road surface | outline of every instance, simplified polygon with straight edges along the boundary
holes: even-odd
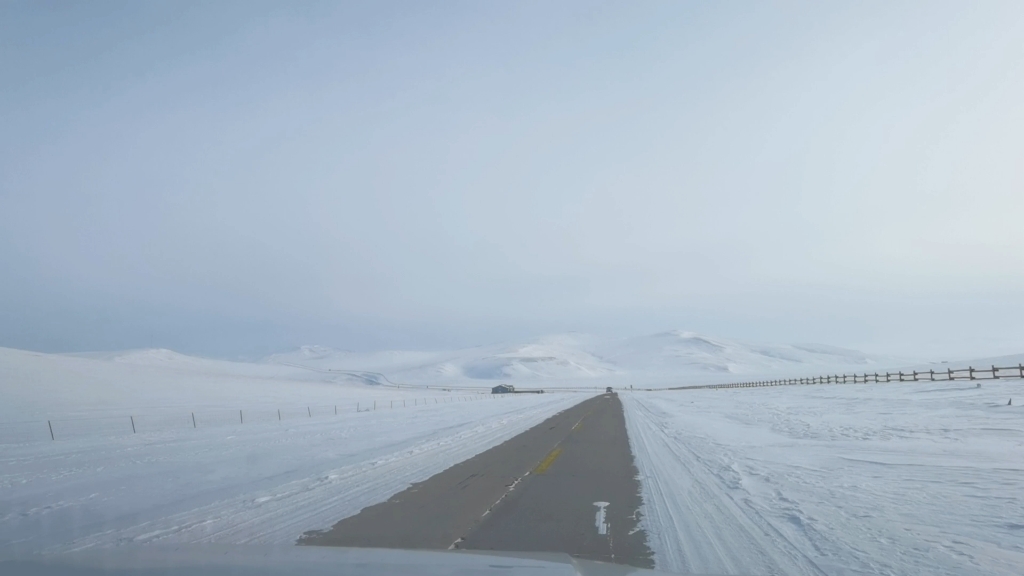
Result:
[[[330,530],[307,532],[298,543],[313,545],[394,548],[490,550],[530,552],[563,552],[583,558],[643,567],[654,567],[644,531],[638,528],[640,499],[637,472],[628,442],[621,402],[615,394],[606,394],[583,401],[502,444],[454,466],[334,525]]]

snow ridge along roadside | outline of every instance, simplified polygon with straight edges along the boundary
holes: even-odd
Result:
[[[716,462],[709,461],[701,450],[695,450],[680,431],[671,425],[676,415],[663,409],[649,394],[620,394],[625,408],[627,428],[640,476],[644,504],[641,524],[647,531],[649,544],[655,555],[656,566],[660,569],[684,573],[759,574],[824,575],[822,570],[753,510],[734,500],[730,493],[729,479]]]
[[[658,568],[675,572],[746,574],[827,574],[834,576],[897,574],[907,576],[980,574],[1017,575],[1024,564],[1024,538],[1021,530],[1024,498],[1024,411],[1005,400],[1020,389],[1019,383],[988,383],[980,388],[970,383],[937,382],[843,386],[823,386],[621,394],[629,434],[641,480],[643,521]]]

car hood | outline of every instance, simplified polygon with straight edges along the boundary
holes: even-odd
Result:
[[[10,576],[49,576],[59,574],[77,576],[223,576],[344,575],[385,576],[495,575],[508,576],[665,576],[669,573],[620,565],[577,559],[563,553],[529,553],[482,551],[443,551],[319,547],[307,546],[185,545],[176,546],[129,545],[120,547],[51,554],[22,554],[0,560],[0,573]]]

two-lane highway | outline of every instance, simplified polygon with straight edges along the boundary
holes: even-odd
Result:
[[[638,528],[640,500],[637,472],[627,438],[621,403],[613,393],[588,399],[504,443],[452,467],[338,523],[326,531],[309,532],[300,539],[299,544],[340,546],[518,551],[523,552],[563,552],[583,558],[647,567],[653,564],[645,533]]]

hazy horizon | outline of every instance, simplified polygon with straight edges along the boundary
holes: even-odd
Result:
[[[255,348],[243,353],[225,353],[160,346],[49,351],[0,346],[11,349],[55,354],[78,355],[84,356],[138,352],[150,350],[166,350],[192,357],[243,362],[257,362],[279,354],[287,354],[309,348],[321,348],[327,351],[359,354],[381,352],[414,352],[437,353],[465,351],[483,348],[528,346],[541,343],[548,339],[566,336],[581,336],[587,338],[597,338],[599,343],[623,342],[650,337],[665,336],[674,333],[731,344],[748,345],[756,347],[764,345],[801,347],[810,346],[864,353],[875,358],[884,358],[890,364],[904,363],[908,365],[983,359],[989,357],[1010,356],[1015,354],[995,354],[986,356],[972,355],[937,355],[929,357],[920,357],[892,354],[887,351],[861,350],[819,342],[779,342],[739,338],[675,329],[661,331],[615,335],[573,331],[529,335],[516,339],[507,339],[449,346],[400,346],[391,348],[377,347],[354,347],[334,346],[316,342],[308,342],[304,344]],[[587,344],[580,349],[588,349]]]
[[[982,357],[1024,352],[1024,225],[1024,4],[1016,2],[768,3],[605,3],[229,2],[65,3],[3,2],[0,10],[0,346],[50,352],[161,348],[215,357],[253,357],[310,343],[355,350],[456,348],[575,331],[623,337],[679,329],[740,341],[825,344],[875,353],[926,359]]]

